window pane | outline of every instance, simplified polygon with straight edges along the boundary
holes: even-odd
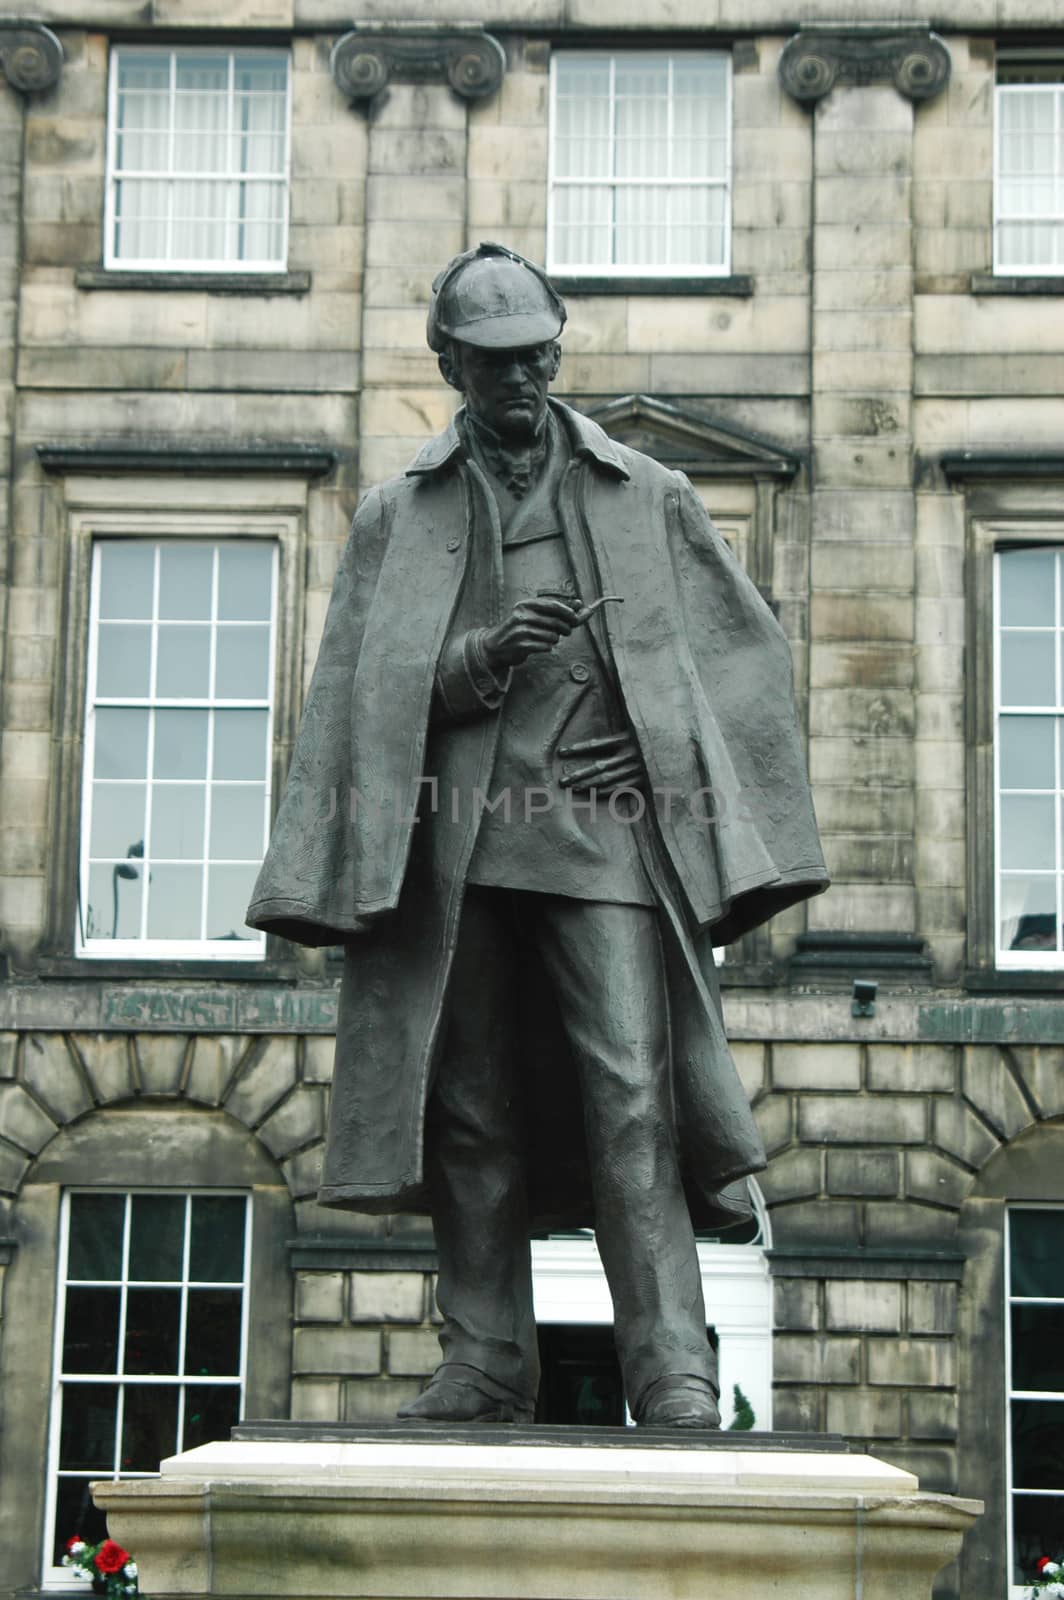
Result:
[[[150,619],[152,614],[154,547],[131,541],[108,541],[102,545],[99,605],[100,617],[106,619]]]
[[[107,1537],[105,1514],[94,1505],[90,1489],[92,1477],[78,1478],[59,1478],[57,1490],[55,1536],[52,1560],[54,1564],[59,1565],[69,1539],[76,1534],[88,1542],[99,1543]]]
[[[177,1374],[178,1365],[181,1304],[181,1291],[176,1288],[129,1288],[127,1295],[126,1329],[124,1351],[124,1372],[133,1375],[157,1374],[162,1375]]]
[[[98,1280],[117,1280],[122,1278],[122,1257],[125,1199],[119,1194],[75,1194],[70,1197],[70,1222],[67,1275],[69,1279]]]
[[[257,936],[245,923],[245,914],[258,871],[258,862],[244,866],[212,865],[209,870],[207,938],[217,940],[252,939]]]
[[[156,96],[167,91],[169,84],[169,60],[167,55],[153,50],[147,51],[123,48],[117,55],[118,86],[120,91],[126,89],[146,92]]]
[[[148,938],[153,939],[182,940],[199,940],[201,934],[202,868],[165,864],[152,866],[148,914]]]
[[[263,785],[243,785],[236,786],[212,785],[210,856],[213,860],[261,860],[265,845],[265,789]]]
[[[1047,717],[1002,717],[1000,724],[1000,782],[1003,789],[1055,789],[1054,719]]]
[[[1000,858],[1003,870],[1043,869],[1052,870],[1056,864],[1055,825],[1055,802],[1051,796],[1003,795],[1000,802],[1001,830]]]
[[[1022,633],[1003,631],[1001,637],[1001,706],[1035,706],[1056,704],[1054,681],[1055,637],[1053,631]]]
[[[62,1390],[62,1408],[59,1464],[62,1469],[112,1471],[114,1466],[118,1387],[110,1384],[64,1384]]]
[[[245,624],[237,626],[218,625],[217,634],[216,677],[215,693],[218,699],[267,699],[269,695],[269,630],[267,626]]]
[[[156,1472],[162,1460],[176,1452],[177,1428],[178,1386],[128,1385],[125,1390],[124,1411],[120,1464],[122,1472]]]
[[[1058,949],[1055,875],[1041,876],[1003,875],[1001,882],[1001,948],[1005,950],[1054,950]]]
[[[1013,1480],[1016,1488],[1064,1488],[1064,1402],[1042,1401],[1013,1401],[1011,1406],[1013,1453]]]
[[[164,620],[192,621],[210,618],[213,562],[213,551],[211,547],[191,543],[179,546],[162,546],[160,552],[159,617]]]
[[[267,757],[266,744],[268,713],[264,710],[220,710],[215,714],[213,771],[215,779],[242,780],[262,779],[266,772]]]
[[[100,697],[127,698],[146,697],[149,692],[151,626],[119,623],[100,623],[98,634],[96,692]]]
[[[202,1282],[238,1282],[243,1276],[246,1203],[243,1198],[228,1196],[196,1196],[192,1200],[189,1279]]]
[[[1064,1496],[1015,1495],[1013,1499],[1014,1559],[1013,1583],[1031,1584],[1036,1577],[1038,1560],[1045,1555],[1064,1562]]]
[[[606,187],[594,188],[574,185],[557,190],[554,197],[555,216],[554,247],[557,260],[576,265],[605,265],[610,263],[612,247],[611,208],[612,191]]]
[[[1064,1243],[1064,1214],[1037,1210],[1017,1209],[1010,1212],[1010,1291],[1013,1296],[1058,1298],[1061,1294],[1060,1268]]]
[[[1001,622],[1003,626],[1053,626],[1055,619],[1055,552],[1039,549],[1002,552],[1000,556],[1001,594]]]
[[[155,180],[123,179],[115,182],[115,216],[114,251],[117,258],[154,261],[166,260],[170,253],[167,246],[169,205],[169,187]]]
[[[98,782],[93,785],[90,854],[95,858],[123,858],[143,853],[146,795],[146,786],[138,783],[122,783]]]
[[[94,745],[94,775],[98,778],[123,779],[145,777],[147,769],[148,709],[101,707],[95,712]]]
[[[121,1291],[117,1288],[68,1288],[66,1297],[62,1366],[65,1373],[111,1373],[117,1371],[118,1343]]]
[[[190,1385],[187,1389],[183,1449],[188,1450],[210,1441],[228,1439],[232,1428],[239,1420],[240,1391],[238,1386]]]
[[[272,571],[273,563],[272,550],[262,545],[244,547],[223,546],[219,551],[218,615],[221,620],[241,621],[269,621],[271,614]]]
[[[130,861],[91,865],[88,876],[88,901],[83,910],[85,921],[85,938],[90,939],[135,939],[140,937],[142,897],[142,869]]]
[[[172,625],[160,626],[157,647],[157,693],[160,698],[186,699],[191,698],[205,698],[209,691],[210,627]]]
[[[185,1370],[189,1375],[212,1376],[236,1376],[240,1369],[240,1341],[242,1296],[238,1290],[204,1289],[189,1289],[188,1300]]]
[[[1016,1389],[1032,1391],[1064,1391],[1064,1366],[1061,1361],[1061,1351],[1064,1347],[1064,1306],[1014,1305],[1011,1310],[1012,1332],[1012,1386]]]
[[[199,860],[203,858],[206,785],[156,785],[154,789],[151,830],[151,853],[153,860]]]
[[[185,1203],[184,1196],[136,1194],[132,1200],[129,1276],[131,1280],[148,1281],[172,1281],[182,1279]]]
[[[206,775],[208,722],[207,710],[163,708],[156,712],[153,771],[156,778],[173,779],[203,779]]]

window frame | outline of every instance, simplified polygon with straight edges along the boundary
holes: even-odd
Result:
[[[96,714],[102,703],[95,686],[99,642],[100,556],[105,544],[131,541],[96,533],[91,538],[90,606],[87,644],[86,695],[83,731],[82,807],[79,834],[79,882],[75,939],[75,956],[88,960],[117,959],[259,961],[266,956],[266,937],[261,934],[234,942],[205,939],[196,940],[120,939],[89,939],[84,922],[91,862],[88,852],[93,803],[92,765],[95,746]],[[274,797],[272,759],[276,699],[279,572],[279,551],[276,539],[250,540],[245,535],[239,540],[203,535],[189,541],[217,552],[244,542],[269,547],[271,558],[271,589],[269,631],[269,692],[266,704],[267,715],[264,836],[272,817]],[[217,697],[208,695],[178,703],[178,708],[202,705],[211,716],[219,704]],[[156,551],[180,541],[164,538],[142,538]],[[160,708],[160,697],[148,695],[141,698],[151,714]],[[204,855],[205,882],[200,894],[209,893],[210,858]],[[153,604],[152,633],[154,655],[158,622]],[[206,853],[210,845],[205,829],[203,848]],[[148,904],[142,905],[142,922],[148,913]],[[209,796],[211,775],[205,779]],[[212,571],[212,600],[216,588]],[[213,630],[217,618],[208,619]],[[150,771],[146,785],[153,786]]]
[[[966,484],[967,600],[966,648],[967,758],[966,855],[967,877],[967,957],[969,981],[1030,982],[1055,982],[1055,975],[1064,969],[1064,954],[1054,967],[1026,960],[1004,965],[997,962],[997,854],[986,843],[996,841],[996,651],[994,602],[996,551],[1018,545],[1064,546],[1064,482],[1010,479],[1003,474],[998,478],[972,479]]]
[[[243,54],[271,55],[286,62],[284,125],[284,161],[282,174],[254,175],[253,181],[282,184],[282,251],[277,259],[219,260],[196,257],[123,257],[115,251],[116,184],[123,175],[116,166],[118,91],[118,65],[123,50],[167,56],[171,62],[168,102],[173,100],[175,60],[180,51],[214,51],[228,56],[229,68],[227,103],[231,115],[233,59],[239,48],[235,45],[196,45],[178,43],[165,45],[113,44],[109,54],[106,139],[103,262],[106,271],[242,274],[274,274],[287,271],[291,210],[292,120],[293,87],[291,49],[254,46],[238,51]],[[211,180],[212,174],[189,174],[183,178],[173,171],[156,174],[154,180],[169,187],[176,182]],[[218,183],[241,181],[241,174],[218,174]],[[167,234],[172,237],[172,218],[168,208]]]
[[[77,955],[77,892],[79,880],[85,763],[85,710],[88,680],[89,592],[93,538],[140,535],[150,539],[205,538],[273,540],[279,547],[273,688],[273,745],[270,755],[270,785],[275,810],[297,731],[303,679],[304,611],[311,598],[305,589],[308,483],[301,477],[203,474],[195,477],[163,474],[132,478],[87,474],[67,475],[62,484],[65,514],[59,636],[67,646],[59,652],[55,728],[50,774],[51,844],[47,862],[45,960],[84,969],[88,959],[103,973],[105,959]],[[231,948],[210,956],[184,959],[151,951],[150,944],[120,962],[122,972],[202,971],[213,975],[229,965],[243,977],[269,976],[269,963],[286,954],[283,942],[268,938],[265,955],[234,960]]]
[[[1020,1584],[1013,1583],[1014,1559],[1014,1531],[1013,1500],[1016,1493],[1033,1493],[1055,1498],[1064,1503],[1064,1490],[1016,1490],[1014,1483],[1012,1403],[1015,1399],[1047,1400],[1061,1406],[1061,1414],[1064,1419],[1064,1391],[1046,1392],[1015,1390],[1012,1383],[1012,1308],[1014,1304],[1047,1304],[1064,1306],[1064,1294],[1050,1299],[1014,1296],[1011,1284],[1011,1251],[1012,1217],[1019,1211],[1055,1212],[1064,1220],[1064,1204],[1038,1201],[1010,1202],[1004,1208],[1003,1235],[1004,1368],[1003,1372],[1006,1535],[1006,1576],[1009,1600],[1026,1600],[1030,1587],[1030,1580]]]
[[[1002,263],[1000,249],[1000,233],[1002,224],[1015,222],[1056,223],[1064,240],[1064,210],[1043,216],[1018,218],[1002,215],[1002,123],[1001,106],[1003,93],[1016,94],[1053,92],[1055,96],[1054,126],[1058,149],[1064,140],[1064,56],[1057,58],[1048,56],[1043,59],[1047,64],[1057,59],[1060,74],[1057,79],[1025,83],[995,81],[993,103],[992,244],[992,271],[995,276],[1012,277],[1064,277],[1064,258],[1059,263],[1039,264]],[[999,65],[1009,65],[1009,55],[998,52]],[[1058,182],[1064,192],[1064,154]]]
[[[41,1564],[43,1588],[69,1587],[70,1570],[51,1562],[52,1534],[57,1513],[58,1486],[62,1472],[59,1462],[63,1386],[70,1382],[110,1381],[111,1375],[79,1374],[74,1377],[61,1371],[67,1307],[66,1291],[72,1286],[68,1276],[71,1200],[75,1194],[120,1194],[126,1201],[123,1225],[123,1269],[120,1284],[123,1298],[130,1283],[128,1263],[131,1201],[136,1196],[180,1195],[186,1202],[183,1253],[181,1329],[185,1320],[184,1304],[191,1283],[187,1271],[190,1230],[190,1204],[194,1198],[236,1197],[244,1201],[244,1241],[243,1274],[240,1280],[241,1312],[238,1419],[244,1418],[248,1383],[249,1320],[252,1274],[252,1193],[246,1188],[209,1189],[165,1187],[152,1188],[111,1186],[91,1188],[75,1185],[64,1187],[60,1200],[55,1321],[52,1354]],[[143,1384],[172,1385],[181,1393],[190,1381],[202,1386],[234,1386],[232,1378],[155,1374],[143,1376]],[[158,1472],[117,1470],[109,1475],[100,1471],[73,1473],[87,1482],[155,1478]],[[113,1377],[122,1397],[130,1379],[117,1371]],[[184,1425],[179,1401],[179,1438]],[[122,1365],[121,1349],[116,1352],[116,1365]],[[121,1397],[115,1429],[120,1429]],[[166,1280],[165,1287],[177,1287],[176,1281]],[[183,1352],[179,1350],[179,1365],[183,1365]],[[91,1280],[74,1280],[78,1285]]]
[[[713,279],[732,276],[732,208],[734,173],[733,68],[731,50],[657,49],[642,50],[611,48],[604,50],[567,49],[551,51],[548,100],[546,261],[549,274],[572,279],[591,278],[642,279],[650,285],[677,277]],[[557,64],[563,58],[574,59],[594,55],[605,56],[610,62],[611,94],[616,62],[621,55],[662,58],[670,63],[679,59],[718,58],[725,66],[724,124],[726,148],[724,179],[658,180],[620,180],[623,185],[654,185],[667,190],[674,187],[719,186],[724,193],[723,238],[723,258],[720,264],[568,263],[556,257],[555,193],[559,186],[593,180],[563,180],[556,178]],[[615,191],[619,181],[614,176],[594,182]],[[612,126],[610,132],[611,166],[615,142]],[[672,95],[667,102],[671,116]]]

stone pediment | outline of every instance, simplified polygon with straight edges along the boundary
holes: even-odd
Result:
[[[646,394],[630,394],[589,410],[588,414],[614,439],[694,478],[716,478],[791,479],[801,465],[798,457],[748,433],[710,421],[707,417]]]

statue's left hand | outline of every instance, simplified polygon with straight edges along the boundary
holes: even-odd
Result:
[[[593,789],[607,793],[625,789],[645,790],[645,771],[636,742],[630,734],[623,732],[577,742],[559,749],[557,754],[563,761],[576,762],[558,780],[565,789]]]

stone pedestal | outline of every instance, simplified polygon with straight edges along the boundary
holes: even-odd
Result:
[[[153,1600],[288,1597],[296,1600],[679,1600],[758,1600],[777,1594],[789,1600],[928,1600],[934,1575],[956,1554],[962,1535],[980,1510],[979,1503],[919,1492],[914,1476],[866,1456],[774,1435],[686,1435],[675,1431],[479,1428],[461,1430],[336,1428],[328,1431],[276,1426],[239,1430],[245,1437],[201,1447],[164,1462],[159,1479],[100,1484],[95,1491],[113,1536],[137,1555],[143,1589]]]

